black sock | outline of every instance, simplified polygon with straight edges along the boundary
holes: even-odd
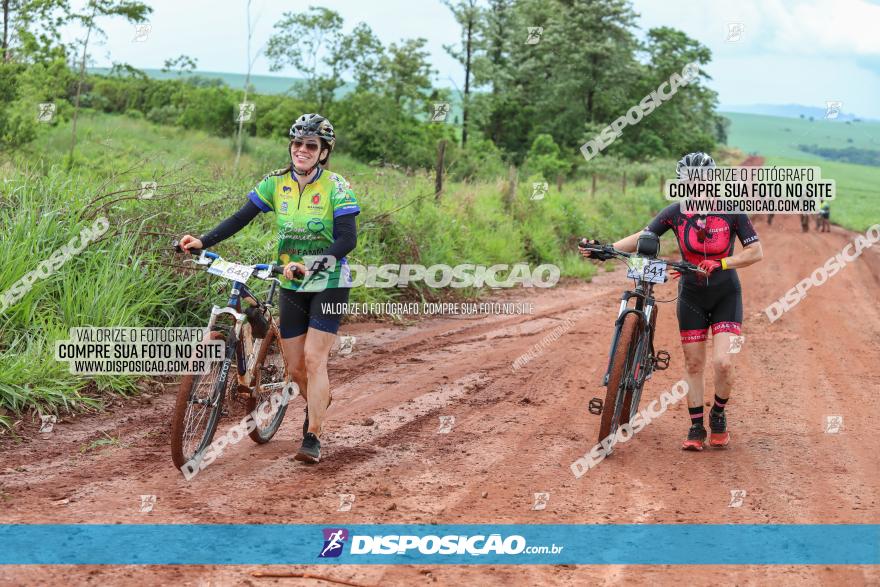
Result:
[[[717,394],[713,397],[715,402],[712,408],[712,412],[717,413],[715,414],[720,414],[724,412],[725,406],[729,398],[725,399],[721,398]]]
[[[688,410],[691,420],[691,425],[693,426],[697,425],[703,428],[703,406],[693,408],[689,407]]]

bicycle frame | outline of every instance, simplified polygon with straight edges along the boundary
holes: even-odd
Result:
[[[234,321],[233,332],[234,330],[233,342],[238,348],[236,365],[240,384],[250,386],[250,375],[247,370],[247,365],[241,337],[241,331],[245,322],[249,319],[241,310],[241,299],[262,307],[272,307],[277,281],[273,279],[266,300],[261,303],[243,282],[233,281],[232,289],[226,306],[222,307],[213,305],[206,332],[211,332],[215,326],[219,317],[223,315],[230,315]],[[204,250],[196,263],[203,265],[210,265],[219,255]],[[261,271],[270,269],[272,265],[264,264],[254,265],[255,270]],[[259,344],[253,350],[251,354],[257,356],[264,339],[260,339]]]

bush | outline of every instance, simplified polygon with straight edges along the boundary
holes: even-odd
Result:
[[[455,142],[455,131],[448,125],[420,121],[402,112],[392,98],[365,92],[355,92],[334,104],[329,115],[335,126],[344,131],[339,133],[338,142],[340,149],[363,161],[398,164],[408,168],[431,169],[435,163],[438,142],[444,138],[451,144]]]
[[[180,109],[175,106],[169,105],[168,105],[157,108],[153,108],[147,113],[146,118],[153,123],[169,125],[176,125],[181,113]]]
[[[36,64],[26,65],[14,62],[0,63],[0,146],[7,148],[20,146],[33,140],[42,126],[47,127],[56,124],[64,111],[66,104],[63,99],[71,74],[63,60],[59,59],[45,64]],[[50,124],[42,124],[38,121],[39,103],[54,103],[56,107],[55,115]]]
[[[507,176],[506,165],[501,152],[492,142],[478,136],[471,137],[464,149],[454,144],[447,152],[447,166],[450,179],[458,181],[489,180]]]
[[[552,136],[548,134],[539,134],[533,142],[526,159],[524,167],[529,174],[539,174],[546,182],[554,182],[559,174],[563,174],[569,172],[569,165],[561,157],[559,148],[554,141]]]

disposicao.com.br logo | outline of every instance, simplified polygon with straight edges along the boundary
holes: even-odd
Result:
[[[322,549],[318,557],[321,558],[333,558],[338,557],[342,554],[344,545],[349,536],[348,530],[343,528],[323,528],[324,541]]]
[[[520,535],[511,535],[504,537],[500,534],[493,533],[488,535],[427,535],[423,536],[411,535],[352,535],[349,550],[350,555],[405,555],[409,554],[428,555],[473,555],[560,554],[564,547],[555,545],[528,546],[524,537]],[[349,539],[349,530],[342,528],[328,528],[323,530],[324,540],[319,558],[338,557],[343,551],[345,542]]]

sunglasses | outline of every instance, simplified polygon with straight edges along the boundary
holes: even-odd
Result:
[[[313,153],[317,153],[321,147],[320,143],[311,141],[308,142],[297,139],[292,141],[292,145],[294,150],[298,150],[305,147],[308,152]]]

